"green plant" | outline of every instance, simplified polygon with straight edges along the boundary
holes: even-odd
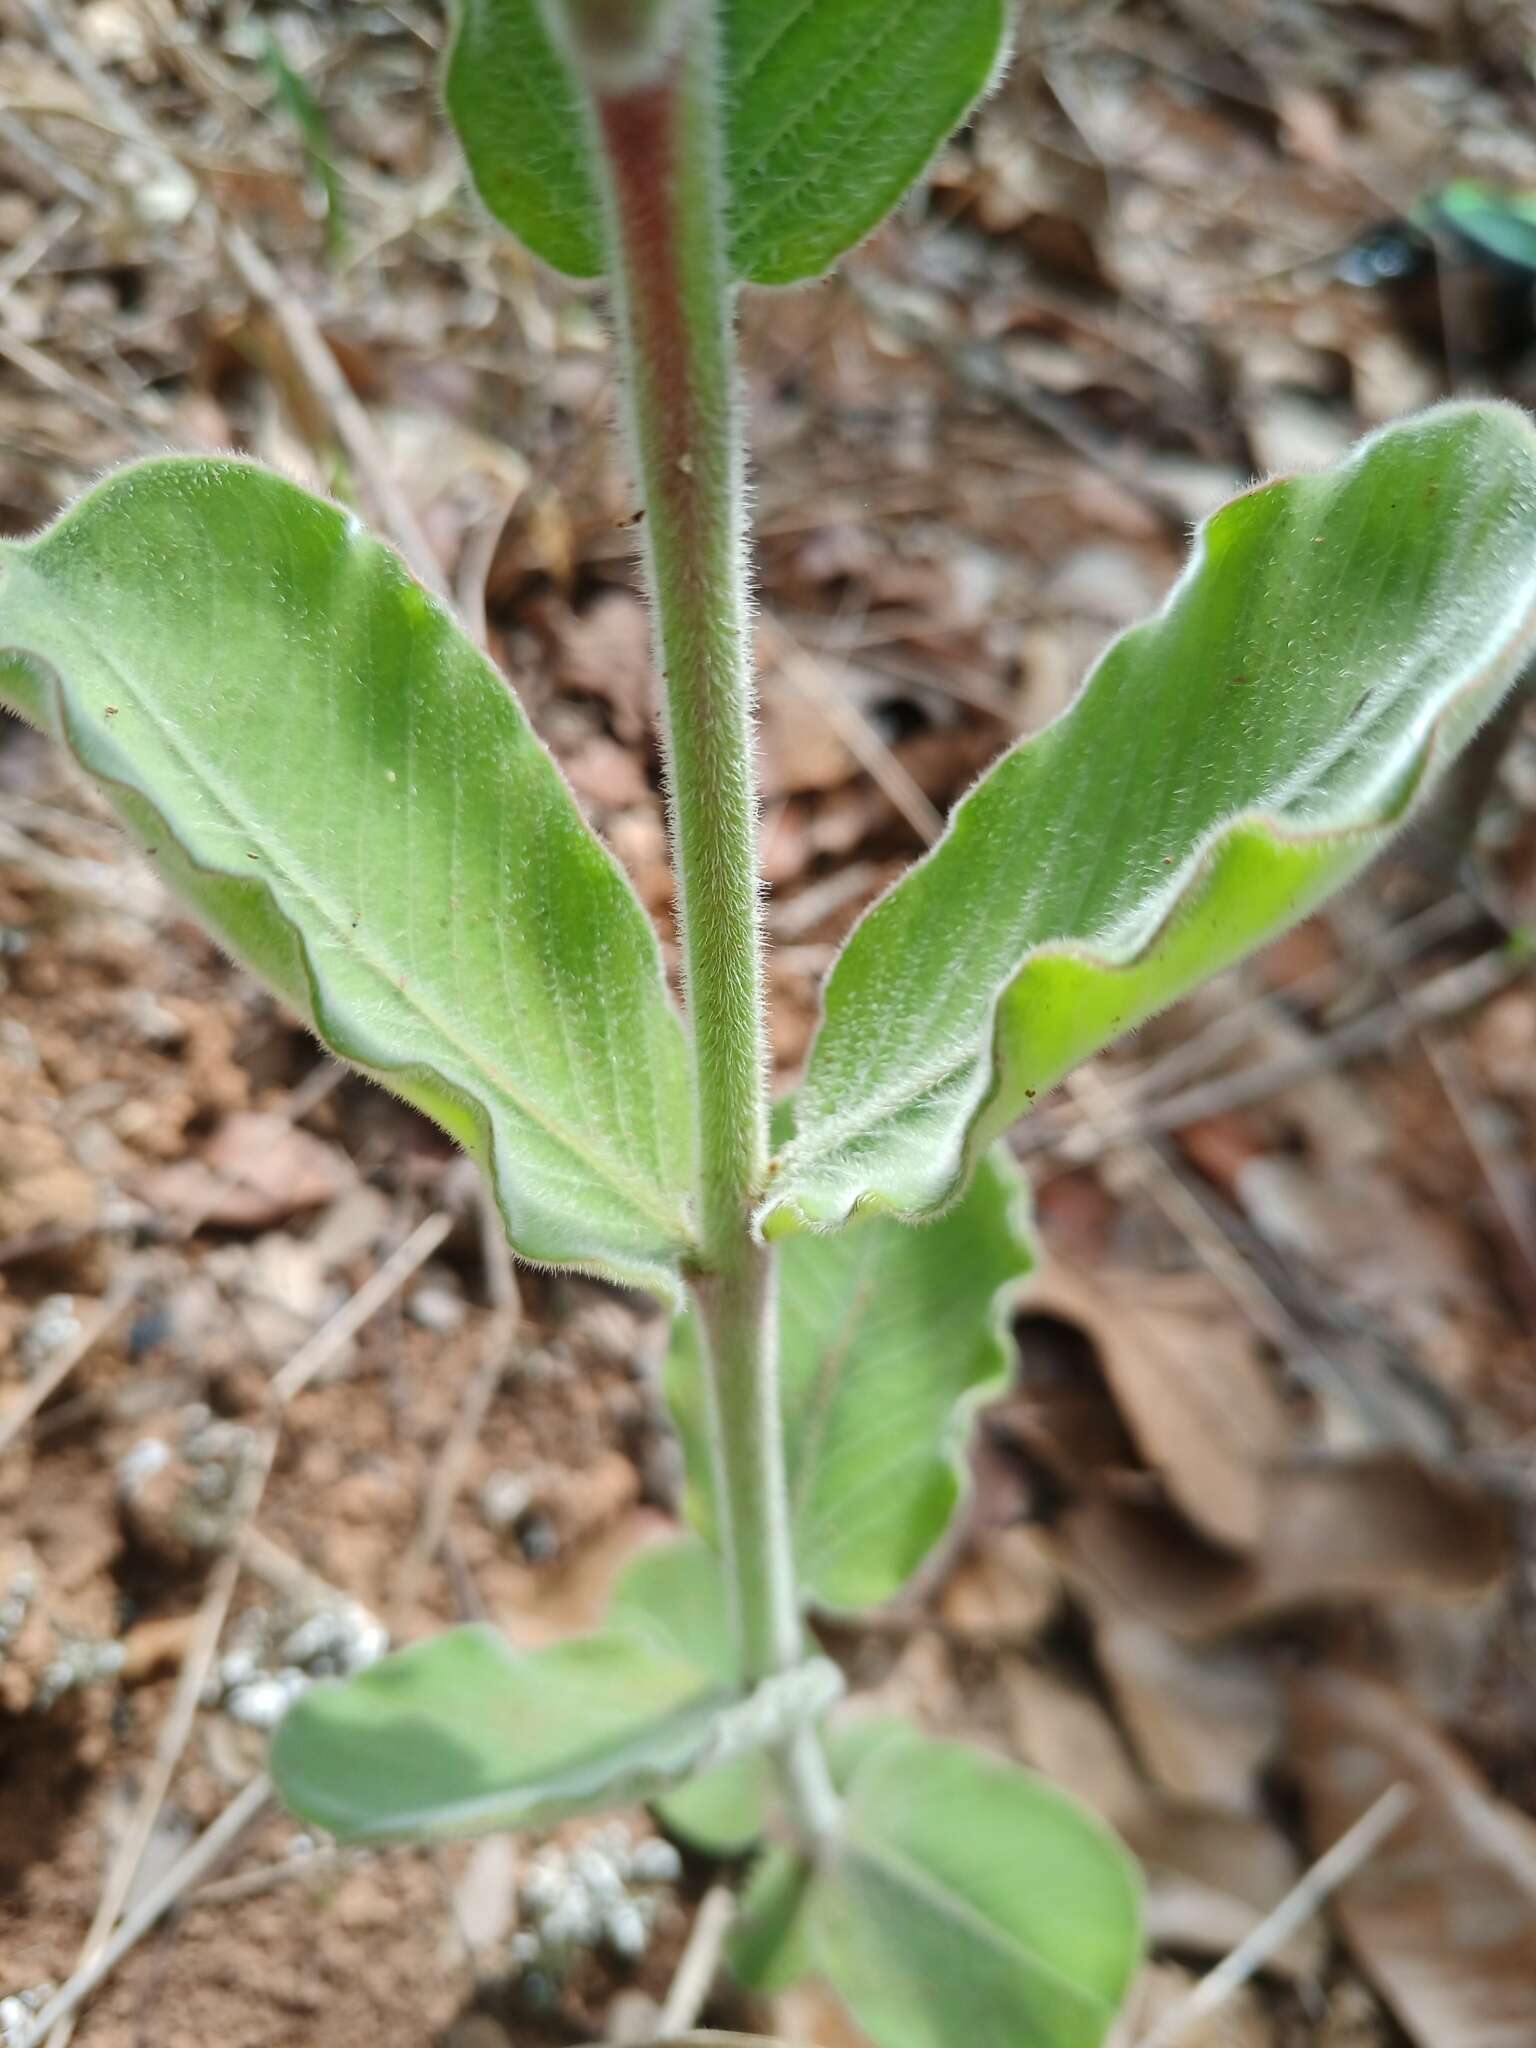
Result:
[[[207,923],[347,1060],[430,1113],[485,1166],[515,1252],[652,1290],[679,1312],[668,1372],[696,1534],[631,1564],[601,1633],[522,1656],[487,1629],[452,1630],[302,1699],[277,1734],[273,1771],[293,1810],[351,1840],[442,1837],[649,1798],[677,1833],[722,1855],[757,1849],[732,1963],[749,1984],[822,1974],[882,2048],[1089,2047],[1111,2021],[1138,1956],[1136,1880],[1126,1854],[1072,1802],[1010,1764],[873,1717],[827,1716],[841,1683],[808,1634],[806,1613],[887,1599],[933,1549],[956,1507],[963,1416],[1007,1371],[1006,1306],[1031,1260],[1023,1191],[1000,1134],[1071,1066],[1306,912],[1371,858],[1509,684],[1536,635],[1536,432],[1510,407],[1450,406],[1375,436],[1334,472],[1259,486],[1214,515],[1168,604],[1109,650],[1066,715],[1000,760],[957,809],[942,842],[865,917],[834,966],[805,1083],[770,1143],[755,833],[743,461],[734,397],[732,302],[741,283],[786,284],[821,272],[884,216],[990,80],[1005,42],[1004,1],[464,0],[446,98],[490,210],[556,268],[613,282],[655,615],[689,1025],[670,1003],[651,926],[496,671],[351,515],[239,460],[154,460],[107,479],[36,540],[0,547],[0,678],[8,703],[65,743]]]

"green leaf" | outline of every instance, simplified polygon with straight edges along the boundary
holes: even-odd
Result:
[[[727,0],[724,9],[728,204],[733,260],[738,276],[760,284],[783,285],[819,275],[877,226],[898,203],[984,91],[1000,63],[1009,22],[1002,0]]]
[[[776,286],[819,275],[890,212],[985,89],[1001,58],[1008,23],[1004,0],[748,0],[721,0],[726,196],[734,271],[744,280]],[[446,78],[446,101],[478,190],[489,210],[539,256],[572,276],[593,277],[604,267],[600,211],[577,94],[546,29],[536,0],[464,0]]]
[[[270,1766],[281,1796],[294,1813],[347,1841],[433,1839],[541,1824],[592,1807],[626,1804],[682,1777],[713,1740],[733,1689],[632,1631],[607,1632],[520,1655],[493,1628],[458,1628],[392,1655],[349,1680],[320,1684],[300,1697],[280,1723]]]
[[[781,1388],[797,1567],[808,1596],[828,1608],[862,1608],[892,1598],[927,1556],[949,1523],[962,1489],[966,1430],[974,1406],[1000,1387],[1012,1363],[1009,1306],[1032,1262],[1024,1183],[1012,1159],[999,1148],[984,1162],[966,1198],[939,1221],[916,1234],[883,1217],[840,1236],[796,1237],[782,1247],[780,1280]],[[705,1390],[696,1325],[691,1315],[675,1322],[665,1388],[685,1448],[690,1519],[708,1534],[714,1530]]]
[[[702,1540],[692,1537],[644,1550],[622,1572],[609,1607],[610,1624],[644,1634],[661,1649],[685,1659],[729,1686],[734,1676],[734,1650],[728,1590],[719,1558]],[[665,1826],[699,1848],[721,1857],[744,1852],[762,1834],[771,1802],[771,1772],[762,1752],[745,1754],[654,1801]]]
[[[838,1226],[860,1207],[920,1218],[952,1202],[980,1151],[1071,1067],[1308,912],[1377,853],[1427,786],[1493,707],[1529,652],[1536,629],[1536,432],[1512,406],[1452,405],[1371,437],[1337,470],[1255,488],[1205,524],[1192,563],[1160,614],[1113,644],[1068,712],[1006,756],[957,808],[945,837],[858,925],[832,970],[796,1121],[762,1219],[766,1234]]]
[[[353,517],[267,472],[232,460],[174,459],[125,470],[97,488],[34,542],[0,545],[0,695],[64,742],[220,938],[285,997],[335,1052],[431,1114],[490,1170],[512,1246],[530,1261],[586,1267],[677,1296],[692,1148],[686,1052],[650,925],[620,869],[582,821],[568,788],[499,674]]]
[[[1419,211],[1430,224],[1450,226],[1472,248],[1494,264],[1536,275],[1536,191],[1505,191],[1476,179],[1459,179],[1444,187]]]
[[[585,124],[575,85],[545,26],[539,0],[460,0],[455,34],[444,78],[445,103],[479,196],[492,215],[542,260],[573,278],[596,278],[604,269],[604,241],[597,187],[590,166]]]
[[[809,1919],[805,1908],[814,1873],[812,1863],[786,1844],[769,1842],[755,1862],[726,1944],[730,1970],[741,1985],[768,1998],[813,1974],[816,1966],[809,1939]]]
[[[304,79],[289,63],[280,39],[268,28],[264,35],[264,58],[275,87],[276,99],[294,125],[302,141],[309,170],[325,201],[327,252],[337,260],[345,255],[349,240],[345,186],[337,164],[335,144],[327,117]]]
[[[748,1895],[761,1894],[757,1927],[749,1918],[732,1951],[734,1963],[760,1964],[757,1982],[782,1983],[794,1963],[825,1978],[880,2048],[975,2048],[975,2043],[1027,2043],[1029,2048],[1097,2048],[1112,2022],[1140,1959],[1139,1883],[1131,1857],[1103,1825],[1062,1792],[1013,1764],[880,1720],[869,1740],[837,1760],[848,1777],[842,1825],[805,1883],[797,1919],[786,1927],[785,1908],[794,1906],[794,1876],[780,1850]]]

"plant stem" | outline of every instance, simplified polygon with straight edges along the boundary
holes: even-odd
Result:
[[[664,734],[697,1110],[699,1259],[691,1280],[705,1353],[720,1534],[733,1595],[742,1679],[753,1683],[801,1661],[804,1641],[793,1561],[778,1388],[775,1256],[752,1236],[750,1215],[765,1183],[768,1152],[767,1051],[754,774],[753,669],[747,582],[745,464],[736,408],[733,303],[723,216],[713,6],[677,0],[669,44],[616,84],[588,67],[626,375],[626,404],[646,515],[645,544],[665,694]],[[804,1831],[822,1834],[836,1805],[819,1743],[795,1741],[777,1759],[788,1805]],[[637,35],[658,10],[639,5]]]

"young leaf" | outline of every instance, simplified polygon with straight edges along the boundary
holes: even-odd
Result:
[[[327,250],[334,261],[346,256],[349,237],[345,184],[337,164],[335,142],[324,111],[301,74],[290,65],[280,39],[268,28],[265,34],[264,52],[266,64],[274,83],[276,100],[299,133],[310,174],[324,199]]]
[[[569,276],[592,279],[604,269],[603,229],[597,187],[590,166],[584,117],[575,84],[546,27],[539,0],[462,0],[444,80],[445,103],[477,191],[490,213],[541,259]]]
[[[1061,1792],[1016,1766],[913,1733],[881,1742],[853,1774],[841,1835],[815,1878],[805,1911],[815,1966],[881,2048],[971,2048],[979,2042],[1028,2041],[1032,2048],[1098,2048],[1123,1998],[1140,1957],[1139,1886],[1131,1857],[1096,1819]]]
[[[1008,25],[1005,0],[898,0],[721,0],[726,205],[734,272],[743,280],[777,286],[818,275],[873,229],[897,203],[984,90],[1000,60]],[[544,24],[538,0],[464,0],[446,79],[447,106],[481,197],[494,215],[544,260],[574,276],[592,277],[604,268],[601,216],[577,94]]]
[[[727,108],[727,186],[733,262],[738,275],[758,284],[785,285],[821,274],[890,213],[987,86],[1004,50],[1009,12],[1004,0],[795,0],[724,0],[723,17]]]
[[[352,1679],[318,1685],[290,1708],[274,1738],[270,1767],[281,1796],[293,1812],[345,1840],[426,1840],[540,1824],[573,1812],[634,1801],[683,1776],[710,1741],[733,1688],[633,1632],[619,1631],[572,1640],[535,1653],[519,1654],[491,1627],[455,1629],[387,1657]]]
[[[1305,914],[1374,855],[1511,682],[1536,635],[1536,431],[1514,407],[1461,403],[1372,436],[1337,470],[1258,487],[1207,521],[1189,568],[1159,615],[1114,643],[1066,714],[1006,756],[957,808],[944,840],[872,909],[835,962],[790,1144],[761,1219],[766,1233],[840,1225],[860,1206],[920,1218],[952,1201],[982,1148],[1073,1065]]]
[[[271,474],[233,460],[169,459],[111,477],[32,543],[0,545],[0,697],[63,740],[218,936],[297,1008],[333,1050],[430,1113],[490,1169],[513,1248],[533,1261],[585,1266],[675,1294],[692,1147],[685,1047],[648,921],[618,867],[583,822],[567,788],[500,675],[354,518]]]
[[[937,1223],[915,1234],[882,1217],[840,1236],[797,1237],[782,1247],[780,1287],[781,1388],[797,1567],[807,1595],[827,1608],[858,1608],[890,1599],[922,1562],[948,1525],[961,1491],[965,1429],[972,1407],[1000,1384],[1013,1357],[1007,1326],[1010,1301],[1032,1264],[1023,1177],[1000,1148],[986,1158],[966,1198]],[[695,1321],[687,1316],[675,1323],[665,1388],[686,1451],[689,1517],[708,1534],[713,1528],[705,1390]]]

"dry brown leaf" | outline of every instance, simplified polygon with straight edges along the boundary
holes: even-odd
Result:
[[[1174,1797],[1237,1813],[1254,1811],[1259,1776],[1280,1742],[1281,1702],[1271,1675],[1255,1652],[1242,1645],[1192,1648],[1174,1641],[1162,1630],[1121,1608],[1100,1602],[1094,1617],[1096,1655],[1139,1759],[1159,1788]]]
[[[516,1607],[498,1611],[493,1618],[519,1648],[534,1650],[597,1626],[603,1618],[620,1571],[640,1551],[677,1535],[676,1523],[656,1509],[632,1505],[616,1515],[592,1537],[576,1546],[569,1558],[520,1575],[527,1591]]]
[[[1285,1837],[1264,1817],[1226,1813],[1164,1797],[1143,1782],[1114,1723],[1090,1692],[1021,1658],[1005,1665],[1000,1674],[1007,1706],[1012,1750],[1021,1759],[1075,1795],[1123,1834],[1146,1866],[1148,1926],[1155,1942],[1217,1958],[1241,1940],[1294,1884],[1300,1862]],[[1321,1936],[1314,1926],[1285,1943],[1271,1967],[1297,1979],[1313,1976],[1322,1958]]]
[[[1155,1624],[1189,1638],[1218,1634],[1285,1612],[1334,1601],[1373,1598],[1465,1599],[1483,1594],[1499,1581],[1508,1560],[1509,1526],[1504,1505],[1399,1451],[1293,1467],[1271,1474],[1265,1488],[1261,1534],[1252,1560],[1238,1560],[1210,1546],[1166,1509],[1122,1499],[1102,1485],[1063,1519],[1060,1553],[1063,1564]]]
[[[1219,1959],[1244,1939],[1293,1887],[1301,1872],[1300,1861],[1287,1838],[1266,1818],[1218,1812],[1165,1800],[1153,1802],[1124,1829],[1127,1841],[1146,1866],[1148,1937],[1152,1944]],[[1322,1962],[1326,1945],[1321,1926],[1315,1920],[1299,1930],[1266,1961],[1267,1970],[1300,1981],[1314,1978]]]
[[[967,1638],[992,1642],[1020,1642],[1038,1635],[1056,1612],[1061,1592],[1060,1576],[1051,1558],[1048,1545],[1039,1531],[1021,1523],[1002,1528],[982,1530],[948,1576],[940,1602],[940,1615],[948,1628]]]
[[[1137,1446],[1186,1517],[1209,1541],[1237,1550],[1251,1550],[1259,1540],[1265,1518],[1266,1466],[1285,1454],[1291,1439],[1288,1418],[1257,1355],[1252,1331],[1210,1281],[1199,1275],[1153,1276],[1101,1271],[1089,1277],[1056,1261],[1025,1298],[1025,1311],[1045,1312],[1075,1323],[1093,1341],[1100,1368]]]
[[[1008,1710],[1011,1745],[1017,1757],[1076,1796],[1116,1828],[1126,1833],[1147,1812],[1149,1795],[1110,1717],[1088,1691],[1031,1663],[1016,1658],[1003,1665],[1000,1675]]]
[[[567,690],[601,699],[608,707],[615,738],[627,745],[638,745],[648,739],[657,699],[653,673],[649,617],[640,598],[632,592],[612,589],[601,594],[585,612],[568,620],[559,634],[558,681]]]
[[[858,774],[858,764],[820,704],[820,698],[838,693],[844,682],[838,669],[825,666],[794,648],[776,646],[777,663],[763,678],[760,705],[760,754],[763,796],[767,800],[837,788]]]
[[[142,1175],[138,1191],[154,1208],[192,1226],[204,1223],[236,1228],[264,1228],[306,1210],[327,1206],[354,1184],[357,1173],[343,1152],[275,1114],[242,1111],[223,1120],[198,1158],[188,1158]]]
[[[1461,1753],[1428,1723],[1403,1693],[1342,1671],[1322,1671],[1296,1684],[1293,1695],[1293,1760],[1303,1788],[1313,1848],[1321,1854],[1393,1784],[1407,1784],[1418,1802],[1372,1860],[1336,1894],[1334,1912],[1356,1958],[1390,2003],[1401,2025],[1421,2048],[1529,2048],[1536,2039],[1536,1823],[1491,1793]]]
[[[651,803],[652,794],[639,753],[600,733],[591,735],[579,747],[562,756],[562,766],[573,789],[584,802],[604,811],[622,810]]]

